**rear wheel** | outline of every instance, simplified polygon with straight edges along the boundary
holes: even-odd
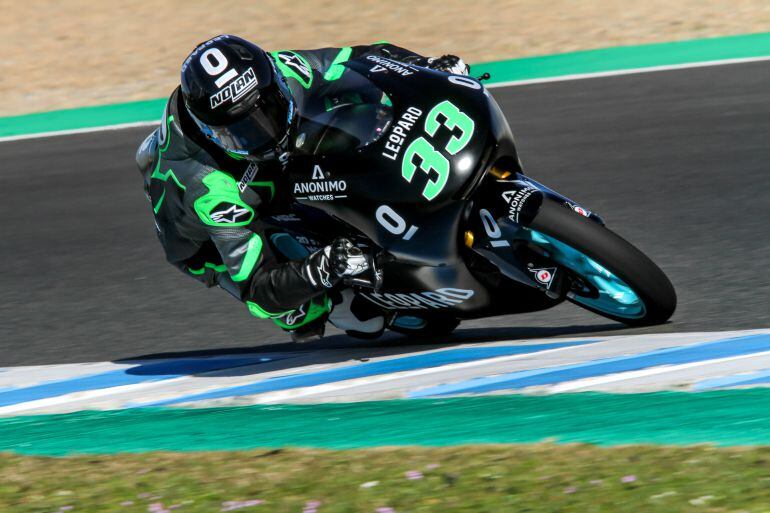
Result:
[[[605,317],[633,326],[661,324],[670,318],[676,307],[676,294],[672,285],[661,269],[645,255],[628,242],[610,230],[553,201],[544,201],[537,215],[525,232],[531,244],[540,248],[546,257],[557,264],[566,275],[570,289],[566,297],[575,304]]]

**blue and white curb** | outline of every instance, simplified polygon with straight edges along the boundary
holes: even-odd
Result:
[[[564,339],[535,339],[466,345],[436,349],[429,346],[403,348],[403,352],[393,356],[393,347],[318,350],[275,353],[232,354],[204,357],[0,368],[0,416],[130,408],[146,406],[217,406],[283,403],[309,403],[510,393],[551,393],[581,391],[629,392],[671,390],[698,390],[770,384],[770,329],[732,332],[639,335]]]

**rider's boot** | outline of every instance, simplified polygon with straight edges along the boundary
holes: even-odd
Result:
[[[278,325],[282,330],[289,332],[293,341],[298,343],[311,341],[319,339],[323,337],[325,329],[325,325],[333,302],[328,298],[327,294],[322,294],[289,313],[273,319],[274,323]]]
[[[350,336],[358,338],[370,339],[379,337],[385,330],[385,319],[369,302],[357,295],[350,289],[345,289],[340,293],[328,318],[329,322],[339,329],[344,331]]]

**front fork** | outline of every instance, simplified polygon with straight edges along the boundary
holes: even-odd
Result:
[[[520,173],[516,173],[509,179],[497,179],[490,174],[478,187],[470,199],[463,239],[465,246],[497,268],[502,275],[514,281],[540,290],[553,299],[562,298],[572,285],[565,270],[551,260],[548,253],[538,245],[540,234],[528,228],[544,201],[555,201],[574,211],[603,225],[603,221],[599,216],[544,185]]]

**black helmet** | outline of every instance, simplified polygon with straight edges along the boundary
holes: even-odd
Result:
[[[251,159],[264,158],[278,148],[285,147],[294,107],[290,92],[283,79],[276,71],[272,59],[259,47],[237,36],[221,35],[200,44],[184,61],[181,71],[181,89],[186,107],[193,119],[205,135],[228,153]]]

